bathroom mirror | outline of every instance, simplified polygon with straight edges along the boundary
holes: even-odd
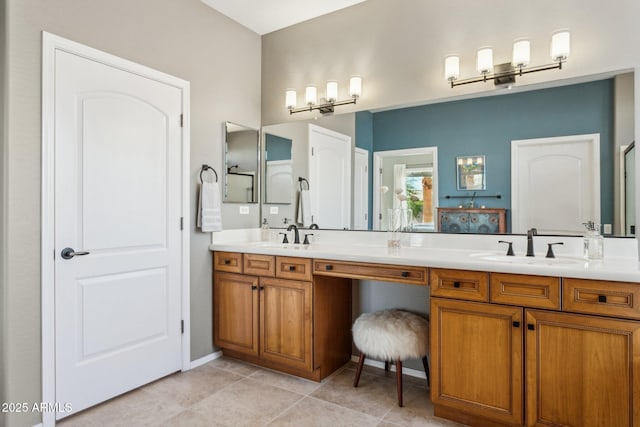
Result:
[[[258,203],[259,175],[259,130],[230,122],[224,122],[224,129],[224,185],[223,198],[224,202],[247,203]]]
[[[601,221],[605,235],[620,236],[632,236],[630,220],[634,215],[626,215],[625,198],[624,173],[633,173],[633,169],[625,171],[624,150],[633,142],[634,128],[634,73],[622,72],[617,75],[604,79],[595,77],[555,87],[410,107],[352,114],[354,146],[367,148],[371,154],[392,150],[437,146],[438,150],[439,175],[438,198],[433,204],[438,207],[452,207],[465,206],[472,202],[478,207],[507,209],[507,231],[511,233],[511,140],[543,138],[591,133],[600,135],[600,191]],[[457,157],[474,157],[483,156],[483,169],[490,172],[490,179],[483,178],[484,190],[458,188]],[[373,227],[373,201],[376,190],[371,178],[369,186],[369,229]],[[369,145],[363,144],[362,135],[368,135]],[[324,121],[323,126],[331,129],[331,122]],[[293,167],[295,171],[298,160],[294,154]],[[294,137],[292,150],[296,152],[296,142]],[[283,128],[290,124],[268,126]],[[627,161],[628,168],[633,167],[633,161]],[[294,208],[288,217],[293,219]],[[365,129],[360,134],[354,129]]]
[[[264,133],[264,203],[269,204],[283,204],[287,205],[293,202],[294,194],[293,189],[292,148],[292,139],[283,137],[269,133]]]

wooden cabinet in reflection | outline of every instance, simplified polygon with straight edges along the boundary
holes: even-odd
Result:
[[[438,231],[449,233],[478,233],[493,234],[506,233],[506,209],[502,208],[437,208],[438,216]]]

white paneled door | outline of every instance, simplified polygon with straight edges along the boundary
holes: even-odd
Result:
[[[182,365],[181,328],[181,260],[182,92],[180,88],[72,53],[57,49],[55,56],[55,168],[55,401],[72,403],[73,413],[181,369]],[[60,413],[58,419],[69,414]]]
[[[355,148],[354,153],[353,193],[353,229],[358,230],[368,230],[369,217],[368,213],[369,189],[368,183],[369,151],[361,148]]]
[[[583,222],[592,221],[600,225],[600,159],[599,134],[591,134],[512,141],[511,152],[512,229],[512,233],[524,233],[531,228],[536,228],[540,234],[582,234],[584,229]]]
[[[321,229],[351,229],[351,157],[352,149],[350,137],[331,130],[314,125],[309,125],[309,175],[310,197],[312,216],[312,222],[318,224]]]

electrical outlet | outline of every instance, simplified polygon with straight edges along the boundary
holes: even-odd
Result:
[[[239,209],[239,214],[242,215],[248,215],[249,213],[249,207],[247,206],[240,206]]]
[[[278,206],[271,206],[270,209],[270,214],[275,215],[273,214],[277,214],[279,213],[279,209]]]
[[[603,234],[611,234],[612,232],[612,225],[610,224],[604,224],[603,230]]]

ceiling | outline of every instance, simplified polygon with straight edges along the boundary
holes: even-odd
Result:
[[[201,0],[202,2],[244,26],[261,35],[283,28],[357,4],[366,0],[324,0],[320,1],[298,0]]]

